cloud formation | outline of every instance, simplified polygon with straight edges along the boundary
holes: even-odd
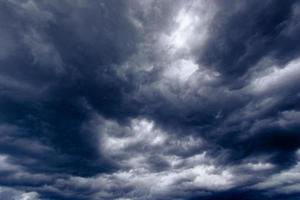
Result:
[[[107,0],[65,0],[61,1],[9,0],[0,2],[0,98],[0,199],[36,200],[161,199],[199,199],[230,200],[243,198],[247,200],[283,199],[294,200],[299,198],[300,126],[300,56],[299,48],[300,28],[300,4],[296,1],[245,1],[228,0],[222,1],[182,1],[131,0],[125,1]]]

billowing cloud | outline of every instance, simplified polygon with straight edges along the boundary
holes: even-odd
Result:
[[[36,0],[9,0],[0,2],[0,113],[0,199],[74,200],[123,199],[241,199],[297,199],[300,193],[299,163],[300,135],[300,89],[299,84],[300,70],[299,27],[300,3],[294,0],[282,1],[239,1],[233,0],[217,1],[201,0],[197,1],[171,0],[162,1],[150,0],[143,1],[87,0],[40,1]]]

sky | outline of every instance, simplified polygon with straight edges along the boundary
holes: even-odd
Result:
[[[0,0],[0,199],[7,200],[256,200],[300,200],[300,2],[295,0],[102,0]]]

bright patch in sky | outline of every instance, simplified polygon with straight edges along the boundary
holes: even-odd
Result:
[[[183,47],[187,44],[186,43],[193,32],[196,24],[199,18],[191,13],[190,14],[188,9],[182,9],[176,18],[176,27],[174,31],[170,36],[169,41],[171,45],[172,46],[176,49],[178,49]]]
[[[175,80],[180,81],[178,82],[182,83],[186,82],[193,73],[197,71],[198,67],[197,63],[196,65],[192,60],[181,59],[183,60],[179,60],[176,62],[171,64],[174,64],[166,69],[164,73],[165,77]]]

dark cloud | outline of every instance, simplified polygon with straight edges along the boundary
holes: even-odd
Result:
[[[300,177],[299,173],[300,147],[299,129],[300,124],[299,49],[298,45],[300,36],[299,22],[300,4],[296,1],[197,1],[142,1],[68,0],[60,1],[11,0],[0,2],[0,92],[0,199],[38,199],[42,200],[73,199],[83,200],[88,199],[241,199],[296,199],[299,192]]]
[[[203,54],[200,56],[199,61],[215,68],[225,76],[232,76],[236,79],[244,74],[261,60],[266,57],[270,57],[280,64],[284,64],[294,58],[298,56],[299,48],[296,46],[299,33],[298,27],[294,25],[294,20],[297,16],[299,6],[296,1],[267,1],[263,2],[257,1],[225,1],[221,3],[219,12],[215,17],[211,25],[210,30],[211,35],[207,43]]]
[[[203,199],[207,199],[226,200],[228,199],[235,200],[241,199],[241,197],[246,200],[266,199],[274,199],[278,200],[285,199],[297,199],[299,198],[295,195],[279,195],[275,197],[273,195],[267,194],[262,193],[264,192],[253,190],[246,191],[240,190],[234,190],[236,191],[224,192],[217,194],[213,194],[209,197],[194,197],[190,199],[192,200]]]
[[[83,127],[83,123],[89,118],[89,114],[84,107],[84,101],[106,115],[118,115],[117,111],[121,100],[121,91],[124,86],[121,81],[114,77],[113,66],[120,63],[133,52],[136,41],[135,30],[128,20],[126,14],[126,6],[115,2],[100,2],[96,1],[71,3],[67,1],[60,4],[56,2],[35,2],[25,1],[3,3],[2,21],[3,25],[9,27],[3,30],[8,32],[16,47],[2,62],[2,73],[8,80],[1,93],[2,122],[17,124],[24,128],[22,136],[37,138],[43,142],[52,144],[57,154],[64,153],[68,161],[60,167],[74,168],[73,172],[80,171],[90,172],[85,167],[95,165],[99,169],[98,165],[92,163],[98,155],[95,154],[95,147],[93,147],[93,136],[88,129]],[[22,85],[28,86],[28,91],[22,91]],[[13,81],[17,88],[10,88]],[[93,93],[89,91],[97,89]],[[111,22],[112,18],[116,21]]]

